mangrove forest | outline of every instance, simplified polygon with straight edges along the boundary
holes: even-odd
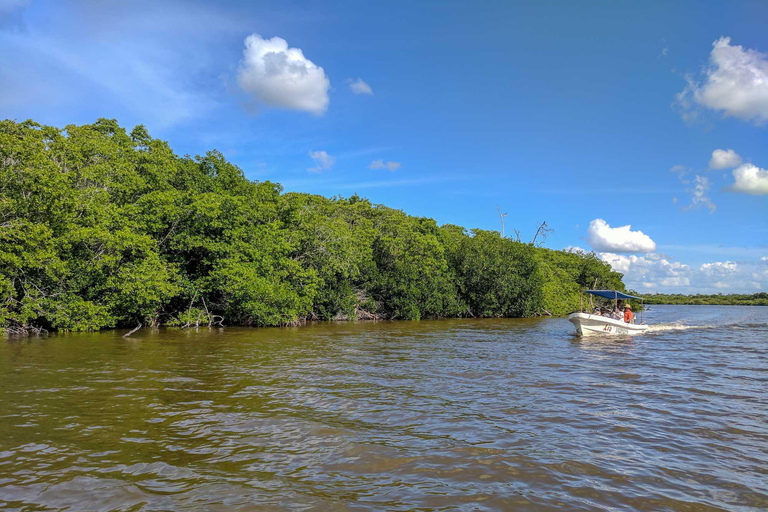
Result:
[[[167,142],[153,138],[141,124],[128,132],[114,120],[100,119],[94,124],[61,128],[8,120],[0,122],[0,326],[6,333],[49,330],[83,331],[117,327],[229,325],[284,326],[312,320],[415,319],[446,317],[518,317],[566,314],[578,308],[580,288],[597,287],[625,290],[621,276],[593,254],[556,251],[500,236],[499,232],[437,224],[432,218],[415,217],[357,196],[331,198],[303,193],[284,193],[278,183],[251,181],[217,150],[195,157],[175,155]]]

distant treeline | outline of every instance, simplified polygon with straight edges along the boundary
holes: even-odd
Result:
[[[644,296],[646,304],[664,304],[687,305],[753,305],[768,306],[768,293],[763,292],[752,294],[699,294],[693,295],[671,294],[652,294]]]
[[[281,326],[311,320],[374,318],[409,319],[444,317],[522,317],[540,314],[565,314],[579,307],[579,289],[594,286],[624,290],[622,276],[593,255],[554,251],[500,237],[497,231],[470,230],[454,225],[438,226],[434,220],[410,216],[401,211],[374,204],[355,195],[347,198],[283,192],[279,183],[247,181],[241,170],[215,151],[194,158],[176,156],[165,141],[151,138],[142,125],[127,133],[116,121],[103,119],[91,125],[58,128],[27,122],[0,121],[0,327],[11,333],[38,329],[91,330],[111,327],[217,325]]]

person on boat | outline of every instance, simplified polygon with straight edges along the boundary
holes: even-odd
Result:
[[[624,309],[624,322],[627,323],[632,323],[634,316],[634,315],[629,304],[627,304]]]

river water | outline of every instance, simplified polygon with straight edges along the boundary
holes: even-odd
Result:
[[[0,341],[0,509],[93,511],[184,510],[228,511],[541,510],[768,510],[768,307],[652,306],[645,320],[662,327],[636,338],[577,339],[566,319],[480,320],[322,324],[282,329],[222,329],[140,331],[128,340],[113,332]]]

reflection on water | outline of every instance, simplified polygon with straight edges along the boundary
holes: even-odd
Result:
[[[654,307],[646,316],[648,322],[695,325],[703,329],[663,330],[638,338],[577,339],[566,320],[463,320],[312,325],[298,328],[141,332],[126,340],[117,333],[82,334],[0,342],[0,508],[12,510],[329,510],[765,510],[768,506],[768,307]]]

